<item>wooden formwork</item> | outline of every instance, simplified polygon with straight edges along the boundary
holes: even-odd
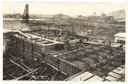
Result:
[[[32,52],[32,57],[35,58],[42,60],[44,59],[45,54],[43,53]]]
[[[81,71],[81,70],[77,68],[78,67],[73,64],[65,60],[61,59],[60,58],[59,66],[59,70],[64,73],[65,73],[69,76],[71,76]]]
[[[44,51],[42,51],[42,46],[36,43],[33,43],[32,52],[35,52],[40,54]]]
[[[23,55],[24,53],[24,49],[22,48],[18,48],[17,50],[16,48],[17,55]]]
[[[16,56],[17,56],[18,53],[16,49],[12,48],[14,49],[9,49],[7,52],[8,55],[11,56],[9,55]]]
[[[18,38],[14,35],[13,34],[10,38],[10,43],[16,43],[17,39]]]
[[[51,55],[47,54],[47,56],[46,54],[43,60],[45,61],[45,62],[50,64],[58,69],[59,69],[59,58],[58,57],[54,57]]]
[[[17,38],[13,35],[12,34],[11,39],[7,39],[7,41],[6,42],[8,47],[13,47],[11,48],[16,47],[16,45],[17,39],[16,41]]]
[[[16,42],[17,48],[23,48],[24,46],[24,39],[22,38],[17,37]]]
[[[23,57],[24,61],[28,63],[28,64],[32,64],[32,58],[33,60],[32,53],[31,52],[25,51],[23,55]]]
[[[24,50],[27,51],[31,52],[32,50],[33,43],[31,41],[24,39]]]
[[[57,44],[53,44],[51,45],[47,45],[43,47],[45,47],[45,51],[48,52],[55,49],[56,45]]]
[[[88,66],[88,65],[83,62],[75,60],[76,61],[71,62],[74,64],[79,68],[82,70],[86,70]]]

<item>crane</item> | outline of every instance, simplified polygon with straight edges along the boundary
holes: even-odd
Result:
[[[27,4],[25,4],[25,7],[24,12],[22,18],[21,25],[21,29],[26,28],[30,28],[28,27],[29,19],[29,5]]]

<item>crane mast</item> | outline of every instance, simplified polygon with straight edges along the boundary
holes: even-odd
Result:
[[[25,23],[29,23],[29,5],[27,3],[25,6],[24,12],[22,18],[22,22]]]
[[[28,27],[29,21],[29,5],[27,3],[25,6],[24,12],[22,18],[21,25],[21,29],[26,28],[30,28]]]

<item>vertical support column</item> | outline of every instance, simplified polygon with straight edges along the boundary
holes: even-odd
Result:
[[[61,25],[58,25],[58,29],[57,32],[58,30],[57,34],[58,39],[59,37],[59,26]]]
[[[47,38],[49,38],[49,32],[50,24],[47,24]]]
[[[24,46],[25,40],[24,42],[25,38],[24,37],[23,42],[23,52],[22,59],[24,59],[24,53],[25,51]]]
[[[32,60],[32,65],[31,67],[33,70],[34,66],[33,68],[34,60],[34,55],[33,57],[34,53],[33,51],[34,45],[33,41],[31,46],[32,46],[31,52]]]
[[[63,24],[61,29],[63,33],[63,29],[64,25]]]

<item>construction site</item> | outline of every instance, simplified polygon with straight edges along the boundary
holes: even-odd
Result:
[[[114,24],[106,23],[108,24],[101,23],[97,23],[87,22],[69,19],[65,21],[66,20],[59,20],[55,19],[43,21],[30,21],[29,13],[28,8],[29,10],[29,5],[27,4],[26,3],[24,13],[22,17],[22,22],[21,29],[14,29],[10,31],[6,31],[3,35],[4,44],[5,48],[3,56],[3,80],[39,80],[48,81],[46,80],[53,81],[107,81],[125,81],[125,41],[121,39],[122,40],[118,40],[118,35],[126,36],[124,34],[113,35],[111,39],[108,35],[110,34],[106,34],[107,38],[103,38],[105,37],[100,33],[97,32],[101,30],[98,30],[99,24],[102,24],[100,28],[105,27],[103,28],[107,28],[107,26],[117,27],[118,28],[123,26],[118,23],[112,23]],[[85,32],[85,35],[80,32],[78,32],[79,30],[77,26],[81,27],[81,31],[83,31],[85,26],[86,29]],[[122,37],[123,39],[126,37]]]

